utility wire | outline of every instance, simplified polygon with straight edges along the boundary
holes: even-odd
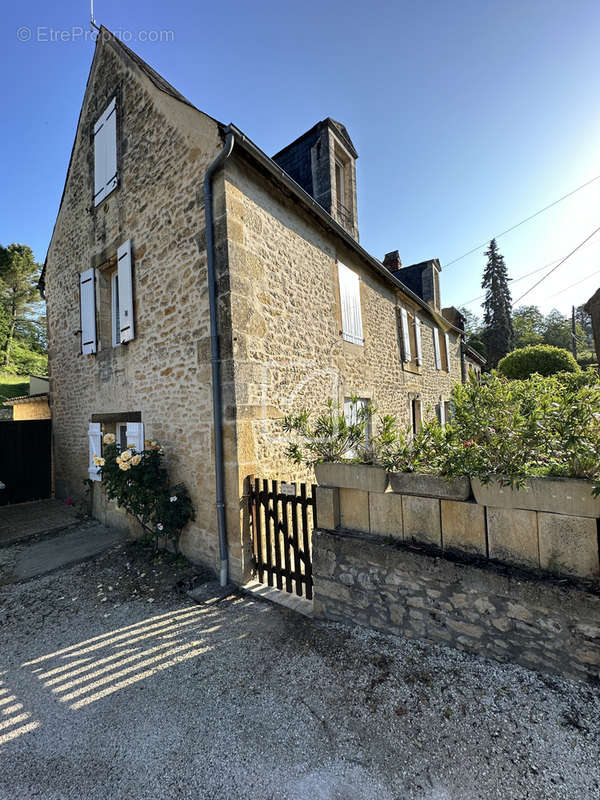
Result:
[[[484,247],[488,245],[489,241],[493,238],[497,239],[514,230],[529,221],[533,219],[545,211],[551,208],[597,180],[600,179],[600,174],[591,179],[549,204],[509,228],[494,236],[460,256],[441,266],[444,269],[453,264],[463,259]]]
[[[511,285],[513,285],[551,266],[558,263],[562,257],[559,257],[527,273],[514,278],[509,278]],[[468,301],[462,303],[457,307],[467,306],[486,297],[486,293],[477,296]],[[588,244],[586,247],[592,246]]]
[[[600,230],[600,226],[599,226],[579,244],[555,266],[550,270],[531,287],[515,301],[512,304],[513,307],[532,291],[554,272],[569,258],[576,252]]]
[[[600,270],[596,270],[583,278],[553,294],[545,299],[550,299],[570,289],[575,287],[594,276],[598,274]]]
[[[511,284],[514,284],[524,279],[540,272],[550,266],[557,263],[561,258],[558,258],[539,267],[532,271],[513,279],[509,279]],[[486,293],[484,293],[468,301],[461,303],[459,307],[463,306],[467,306],[477,301],[486,297]]]

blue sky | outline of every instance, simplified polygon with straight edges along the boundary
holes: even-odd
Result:
[[[600,106],[598,99],[600,4],[595,0],[531,0],[431,2],[272,2],[201,3],[176,0],[161,5],[138,1],[95,0],[95,19],[115,32],[127,32],[127,43],[199,107],[224,122],[235,122],[270,156],[328,114],[346,124],[358,151],[358,196],[361,243],[377,257],[398,248],[405,265],[436,256],[443,265],[600,173]],[[55,219],[94,45],[82,35],[88,27],[89,5],[85,0],[65,0],[58,5],[36,0],[3,8],[0,78],[4,111],[0,135],[4,188],[0,202],[0,242],[30,243],[38,260],[43,261]],[[567,254],[600,223],[600,180],[498,241],[514,279]],[[600,284],[600,234],[523,301],[564,311],[586,300]],[[442,270],[443,303],[459,305],[478,296],[484,259],[480,251]],[[171,31],[168,42],[139,41],[143,31]],[[515,299],[543,273],[512,284]],[[67,41],[51,41],[50,29],[62,32]]]

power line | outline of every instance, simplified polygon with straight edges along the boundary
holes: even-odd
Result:
[[[563,257],[559,257],[529,272],[514,278],[509,278],[511,286],[551,266],[558,263]],[[462,303],[457,307],[467,306],[486,297],[486,293],[477,296],[468,301]],[[589,243],[585,247],[591,246]],[[582,247],[581,249],[586,249]]]
[[[540,266],[534,270],[523,275],[513,279],[509,279],[512,285],[516,283],[539,272],[556,263],[561,259],[559,258]],[[477,301],[486,297],[486,293],[484,293],[470,300],[460,304],[462,306],[467,306]]]
[[[546,298],[546,299],[550,299],[570,289],[575,287],[598,274],[599,274],[600,270],[596,270],[583,278],[572,284],[562,289]]]
[[[555,266],[550,270],[522,295],[517,300],[512,303],[513,307],[545,280],[551,274],[557,270],[562,264],[576,252],[600,230],[600,226],[599,226],[579,244]]]
[[[529,221],[533,219],[545,211],[551,208],[597,180],[600,179],[600,174],[591,179],[554,201],[522,220],[509,228],[494,236],[460,256],[443,265],[442,270],[472,254],[488,244],[492,238],[497,239],[514,230]]]

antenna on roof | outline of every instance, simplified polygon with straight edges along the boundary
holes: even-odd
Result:
[[[90,0],[91,7],[90,14],[90,23],[91,27],[96,28],[96,30],[100,30],[97,24],[96,23],[94,16],[94,0]]]

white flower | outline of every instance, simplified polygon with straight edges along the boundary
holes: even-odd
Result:
[[[176,502],[178,498],[176,497],[178,496],[172,496],[169,498],[171,503]]]
[[[110,445],[108,444],[113,444],[116,442],[116,438],[114,434],[110,433],[108,433],[104,435],[103,440],[105,444]]]
[[[160,523],[158,523],[157,526],[157,530],[162,531],[163,529],[163,525]]]

